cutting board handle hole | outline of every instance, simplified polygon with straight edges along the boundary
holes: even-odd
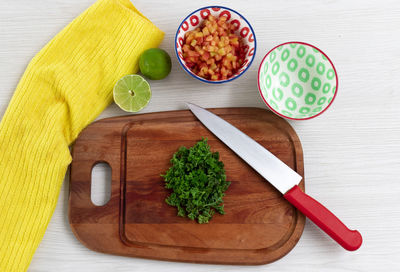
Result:
[[[107,204],[110,199],[111,195],[111,181],[112,173],[111,168],[109,164],[104,162],[99,163],[95,164],[92,170],[91,177],[91,200],[94,205],[99,206],[103,206]]]

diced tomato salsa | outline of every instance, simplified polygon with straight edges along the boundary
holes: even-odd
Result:
[[[228,23],[226,16],[220,16],[218,19],[210,14],[207,19],[202,22],[201,26],[191,31],[186,32],[182,49],[183,53],[183,57],[187,67],[194,73],[199,76],[208,80],[226,80],[236,73],[241,67],[244,61],[246,54],[244,50],[241,38],[234,33],[235,26]]]

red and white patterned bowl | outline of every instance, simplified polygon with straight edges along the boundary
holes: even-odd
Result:
[[[207,6],[194,11],[187,16],[180,24],[175,37],[175,50],[178,60],[185,71],[191,76],[204,82],[217,84],[231,81],[242,75],[250,66],[254,59],[256,51],[256,39],[254,31],[249,22],[239,13],[229,8],[220,6]],[[191,71],[186,65],[182,55],[182,49],[185,33],[194,29],[200,25],[204,19],[206,19],[210,14],[216,17],[225,16],[227,17],[227,22],[236,26],[236,34],[242,38],[246,52],[246,58],[241,68],[236,73],[226,80],[211,81],[198,76]]]

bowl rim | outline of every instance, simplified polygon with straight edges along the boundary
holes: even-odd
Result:
[[[220,84],[228,82],[238,78],[244,74],[249,68],[253,62],[254,61],[257,49],[257,43],[256,36],[254,30],[249,22],[243,15],[236,11],[230,8],[223,6],[215,5],[212,5],[208,6],[202,7],[192,12],[183,19],[180,23],[175,35],[175,45],[174,43],[175,53],[177,58],[181,66],[188,74],[197,79],[203,82],[207,83],[216,84]],[[183,23],[193,14],[207,8],[216,8],[225,9],[235,13],[241,17],[248,25],[252,35],[253,33],[254,45],[254,50],[253,55],[246,68],[239,74],[235,76],[225,80],[214,81],[205,79],[200,77],[196,75],[187,68],[185,66],[182,62],[179,56],[176,44],[177,44],[178,35]]]
[[[279,116],[290,120],[308,120],[316,117],[320,115],[324,112],[331,106],[337,95],[339,82],[338,81],[338,74],[336,69],[333,63],[330,59],[322,50],[315,46],[311,44],[305,42],[295,41],[289,41],[291,42],[286,42],[278,45],[272,48],[263,58],[260,64],[258,69],[257,84],[259,92],[259,94],[264,102],[267,106],[273,112]],[[260,73],[261,67],[263,64],[268,55],[274,50],[279,47],[287,44],[291,44],[294,43],[306,45],[311,47],[317,50],[323,54],[330,63],[332,65],[336,78],[336,88],[335,93],[331,101],[323,110],[316,114],[312,116],[304,118],[296,118],[290,117],[278,112],[267,102],[262,93],[260,83]]]

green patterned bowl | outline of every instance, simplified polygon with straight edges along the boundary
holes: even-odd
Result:
[[[269,108],[278,115],[285,118],[293,120],[304,120],[313,118],[323,113],[332,103],[336,96],[338,83],[337,73],[333,64],[326,54],[314,46],[303,42],[289,42],[277,46],[267,53],[261,62],[258,73],[258,86],[261,97]]]

